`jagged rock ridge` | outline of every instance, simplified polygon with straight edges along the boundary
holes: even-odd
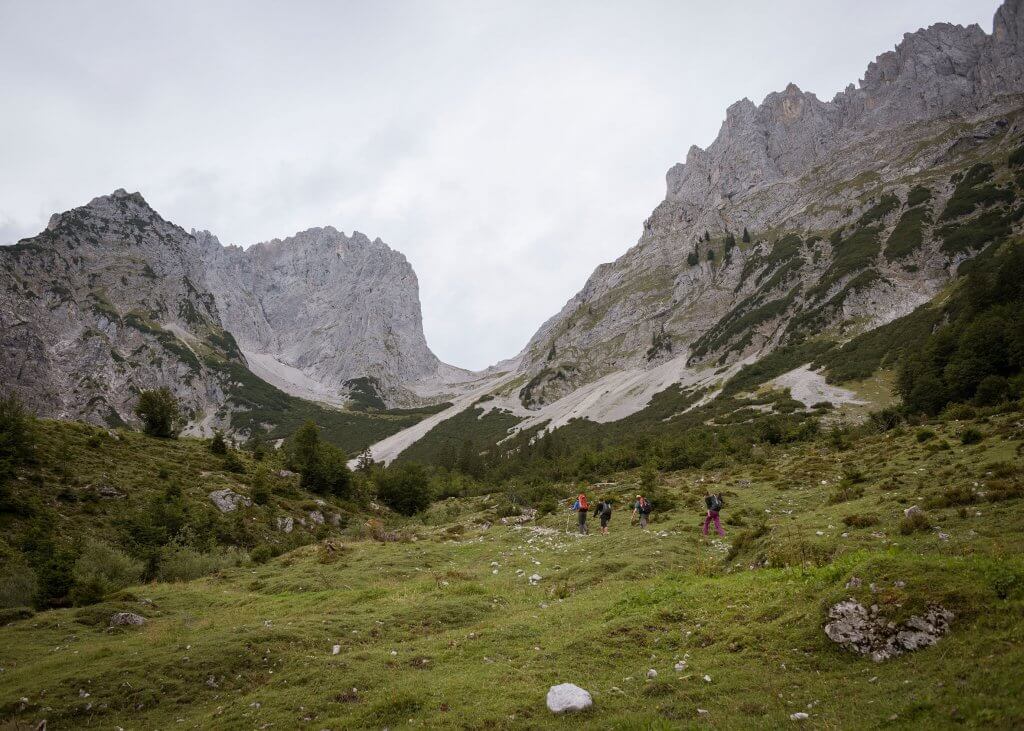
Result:
[[[190,233],[158,216],[140,195],[119,190],[54,217],[40,235],[0,249],[0,377],[39,414],[113,424],[132,421],[138,391],[166,385],[176,393],[195,428],[226,423],[236,382],[229,364],[248,367],[285,390],[342,405],[356,392],[364,405],[381,407],[420,401],[412,390],[421,382],[449,378],[458,371],[440,363],[424,343],[416,277],[403,255],[358,233],[348,237],[332,228],[315,229],[249,248],[223,247],[208,232]]]
[[[979,249],[947,246],[936,219],[956,190],[951,174],[970,165],[1000,143],[1017,139],[1024,86],[1024,0],[1007,0],[996,13],[992,35],[979,28],[940,24],[905,35],[901,43],[869,65],[863,80],[826,103],[791,84],[757,106],[745,99],[731,106],[717,138],[706,150],[691,147],[685,162],[668,170],[666,197],[646,222],[639,242],[615,262],[599,266],[581,291],[535,334],[522,355],[528,381],[519,394],[521,403],[531,410],[550,403],[607,374],[630,368],[645,368],[684,355],[692,367],[754,358],[786,342],[834,328],[837,337],[848,337],[854,321],[861,329],[882,324],[928,300],[955,274],[958,263]],[[928,189],[927,212],[917,207],[920,244],[900,257],[889,257],[887,243],[910,209],[908,198],[915,185]],[[744,230],[751,232],[749,246],[740,240]]]

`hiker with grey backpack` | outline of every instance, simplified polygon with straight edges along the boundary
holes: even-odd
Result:
[[[708,492],[704,499],[705,504],[707,509],[707,513],[703,525],[703,535],[707,535],[712,521],[719,536],[724,536],[725,533],[721,526],[719,514],[724,505],[721,493],[715,494]]]
[[[642,495],[638,494],[633,505],[633,518],[639,517],[639,522],[641,529],[646,530],[648,525],[650,513],[652,512],[652,507],[650,501]]]

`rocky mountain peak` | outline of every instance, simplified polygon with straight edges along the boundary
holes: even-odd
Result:
[[[535,335],[527,349],[529,380],[521,402],[536,409],[618,369],[653,369],[690,348],[689,366],[769,352],[800,327],[860,318],[874,327],[921,303],[946,282],[965,253],[941,248],[933,234],[914,232],[915,262],[904,267],[878,254],[895,227],[909,190],[906,181],[932,169],[927,194],[935,199],[936,212],[910,214],[906,221],[934,221],[940,203],[953,193],[948,165],[970,159],[970,150],[1021,126],[1005,117],[1020,108],[1024,86],[1024,0],[1008,0],[997,11],[991,36],[978,27],[941,23],[904,35],[900,43],[868,64],[862,79],[825,102],[791,82],[756,105],[747,98],[730,105],[716,139],[705,148],[691,146],[684,162],[666,172],[666,197],[645,222],[640,241],[615,262],[597,268],[581,291]],[[749,246],[736,245],[744,229],[754,234]],[[779,251],[780,231],[793,232]],[[786,332],[787,320],[802,317]]]
[[[1024,44],[1024,0],[1007,0],[996,11],[993,24],[993,38],[996,44],[1002,47],[1019,47]]]

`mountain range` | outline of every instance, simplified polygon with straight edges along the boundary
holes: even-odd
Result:
[[[896,48],[870,63],[862,80],[826,102],[792,84],[756,105],[746,98],[730,106],[717,139],[706,149],[694,148],[666,175],[666,195],[644,223],[640,240],[616,261],[598,267],[580,292],[540,328],[517,356],[476,374],[443,363],[430,351],[423,333],[417,278],[405,257],[377,239],[324,226],[249,247],[224,246],[208,231],[187,231],[165,220],[138,194],[120,190],[53,217],[43,233],[0,249],[0,377],[38,414],[110,424],[131,423],[139,391],[167,385],[181,400],[194,432],[226,427],[244,436],[277,434],[298,401],[315,403],[319,414],[362,414],[376,424],[344,442],[351,449],[373,444],[373,456],[388,462],[458,415],[506,414],[513,430],[555,429],[577,418],[607,424],[643,410],[670,388],[690,394],[689,409],[716,398],[730,377],[784,349],[804,356],[784,373],[765,368],[761,384],[777,378],[805,402],[855,400],[855,395],[833,384],[865,373],[831,368],[825,355],[942,297],[967,262],[1020,231],[1024,177],[1011,152],[1024,142],[1024,0],[1007,0],[996,12],[991,35],[976,26],[939,24],[906,35]]]

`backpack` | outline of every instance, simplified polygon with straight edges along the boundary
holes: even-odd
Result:
[[[724,505],[724,503],[718,495],[713,494],[706,497],[705,502],[709,510],[713,512],[719,512]]]
[[[610,517],[612,511],[611,504],[607,502],[599,503],[598,510],[598,516],[605,518]]]
[[[638,502],[638,508],[640,513],[645,514],[649,514],[651,511],[651,506],[649,502],[646,498],[641,497]]]
[[[580,510],[585,511],[589,509],[589,505],[585,494],[579,494],[578,501]]]

